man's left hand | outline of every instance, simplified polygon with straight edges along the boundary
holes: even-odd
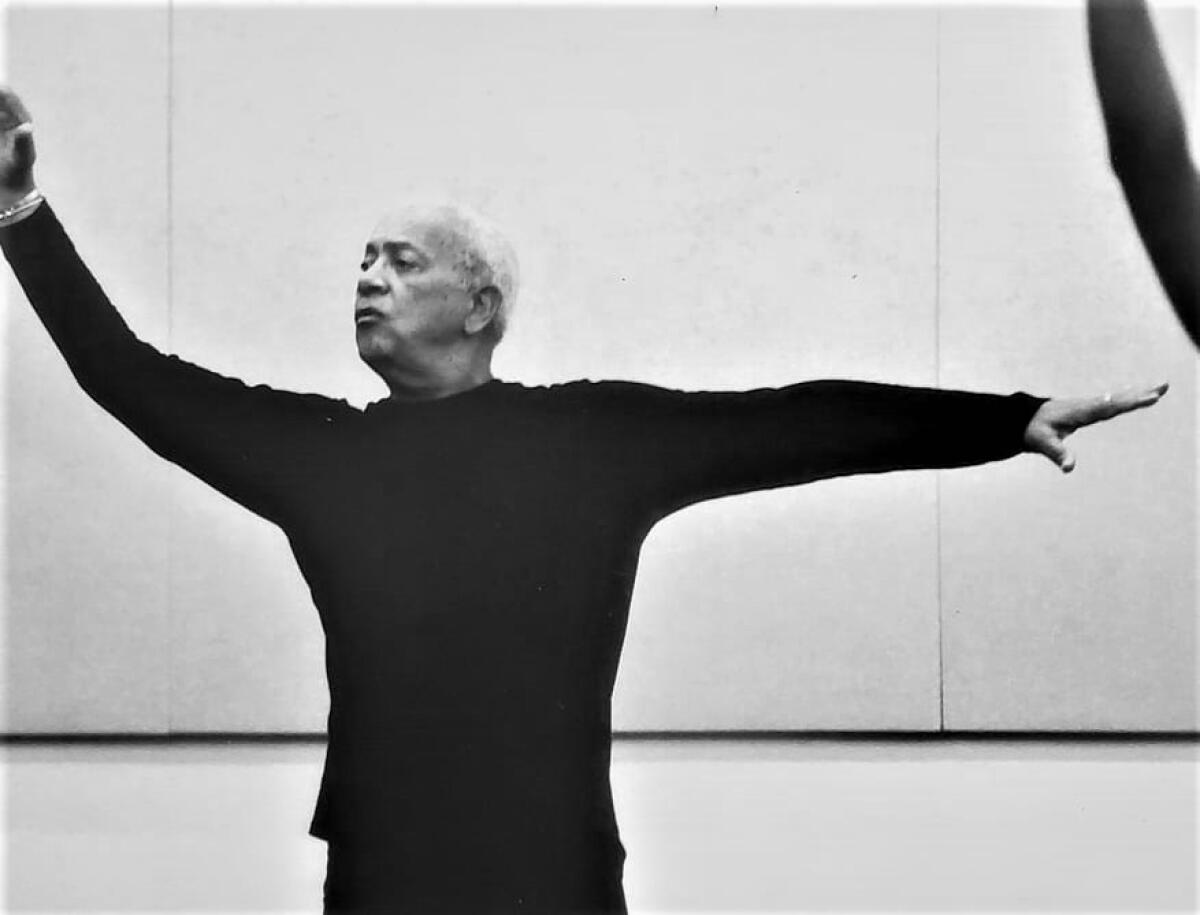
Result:
[[[1068,398],[1047,400],[1037,411],[1025,429],[1024,440],[1026,450],[1044,455],[1058,466],[1066,474],[1075,468],[1075,456],[1063,444],[1066,438],[1080,428],[1150,406],[1158,402],[1168,389],[1168,384],[1164,383],[1152,388],[1133,390],[1086,398]]]

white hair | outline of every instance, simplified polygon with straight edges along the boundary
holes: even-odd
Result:
[[[500,340],[508,326],[518,290],[518,266],[514,251],[503,235],[488,221],[476,213],[456,204],[437,203],[430,205],[419,204],[403,207],[398,215],[434,225],[450,234],[456,251],[454,267],[473,294],[491,285],[500,291],[501,302],[488,328],[496,342]]]

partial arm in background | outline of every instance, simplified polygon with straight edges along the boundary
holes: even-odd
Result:
[[[1094,75],[1106,129],[1111,163],[1124,192],[1136,226],[1168,298],[1193,341],[1200,347],[1200,181],[1190,156],[1186,125],[1145,4],[1140,0],[1088,0],[1088,30]]]

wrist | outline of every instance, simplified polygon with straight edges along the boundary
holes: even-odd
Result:
[[[0,227],[9,226],[21,221],[30,215],[40,206],[44,199],[42,193],[35,187],[15,202],[0,211]]]

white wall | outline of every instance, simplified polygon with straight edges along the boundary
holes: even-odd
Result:
[[[626,888],[631,912],[1010,911],[1195,911],[1195,771],[1194,748],[1181,744],[709,741],[617,743],[612,779],[626,849]],[[319,777],[321,744],[229,746],[7,746],[0,760],[10,792],[6,829],[8,874],[6,911],[135,912],[318,912],[325,845],[304,835]]]
[[[481,208],[508,227],[525,261],[527,291],[497,371],[530,383],[577,377],[625,377],[684,387],[737,388],[831,376],[1074,395],[1169,378],[1175,389],[1157,409],[1079,436],[1080,468],[1067,480],[1033,457],[968,471],[843,481],[703,505],[662,523],[646,546],[617,699],[617,727],[647,729],[1195,728],[1195,356],[1164,305],[1108,172],[1088,70],[1079,8],[524,9],[266,8],[148,4],[130,8],[13,8],[8,17],[8,78],[26,97],[38,125],[41,183],[114,300],[145,338],[224,373],[364,401],[383,392],[353,355],[349,301],[362,237],[379,211],[414,193],[441,192]],[[325,709],[319,625],[281,535],[150,456],[78,393],[17,293],[7,312],[5,704],[7,732],[320,730]],[[1161,19],[1172,62],[1184,77],[1193,71],[1192,15],[1175,9]]]
[[[146,456],[142,445],[83,397],[10,278],[5,358],[6,404],[5,444],[6,572],[3,607],[7,674],[3,683],[8,730],[119,731],[161,730],[168,719],[170,691],[168,541],[171,470]],[[7,25],[8,78],[27,96],[38,130],[41,181],[68,214],[80,246],[131,324],[151,338],[162,340],[168,327],[166,17],[163,8],[89,10],[35,6],[10,9]]]
[[[1026,462],[942,476],[942,602],[946,726],[954,729],[1172,728],[1195,719],[1196,355],[1176,326],[1130,223],[1120,191],[1107,170],[1082,29],[1080,8],[955,10],[942,16],[942,116],[940,378],[945,385],[1001,385],[1017,371],[1030,390],[1078,394],[1110,385],[1169,378],[1174,387],[1159,410],[1078,435],[1081,464],[1076,475],[1059,480]],[[1194,50],[1191,10],[1177,8],[1158,19],[1190,109]],[[1017,68],[1025,92],[998,92],[997,78]]]

